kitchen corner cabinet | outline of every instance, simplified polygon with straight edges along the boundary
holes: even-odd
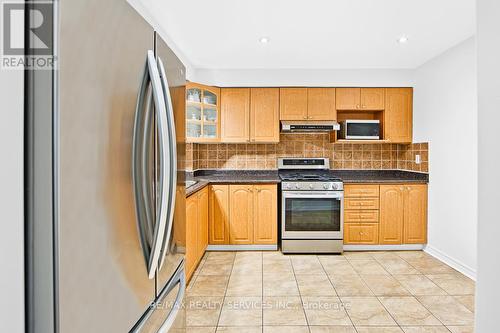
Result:
[[[412,129],[413,127],[412,122],[413,88],[386,88],[385,91],[384,131],[384,138],[393,143],[412,143]]]
[[[335,97],[335,88],[280,88],[280,119],[291,121],[304,120],[319,121],[336,120]]]
[[[208,244],[208,189],[204,188],[186,199],[186,265],[186,277],[188,281],[194,272],[205,251]]]
[[[220,135],[220,88],[194,83],[188,83],[186,86],[186,140],[189,142],[215,142],[219,141]]]
[[[275,143],[279,142],[279,130],[280,126],[279,119],[279,88],[250,88],[250,142],[256,142]]]
[[[241,143],[245,143],[249,141],[250,133],[250,88],[221,88],[221,142]]]
[[[209,213],[209,244],[214,245],[277,245],[277,184],[261,184],[257,185],[243,184],[235,185],[210,185]]]
[[[385,88],[336,88],[336,110],[365,110],[369,111],[384,110],[385,106],[385,94],[384,92]]]

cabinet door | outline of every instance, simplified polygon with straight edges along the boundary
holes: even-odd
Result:
[[[268,244],[272,245],[277,244],[277,185],[254,185],[254,244]]]
[[[307,88],[280,88],[280,120],[303,120],[307,119]]]
[[[361,109],[366,110],[383,110],[385,107],[385,88],[361,88],[360,92],[361,98],[360,97],[361,105]]]
[[[187,198],[186,203],[186,259],[185,257],[186,265],[186,278],[189,280],[194,271],[196,267],[197,259],[198,255],[197,251],[198,215],[198,196],[195,194]]]
[[[412,106],[413,102],[412,95],[412,88],[386,88],[384,119],[384,138],[395,143],[408,143],[412,142]]]
[[[198,259],[202,258],[205,252],[208,242],[208,188],[204,188],[198,192],[198,226],[197,245],[197,249]]]
[[[229,244],[229,226],[228,222],[229,214],[229,185],[210,185],[209,200],[209,244],[220,245],[225,245]]]
[[[360,88],[336,88],[336,110],[360,110]]]
[[[229,208],[230,206],[229,224],[230,244],[238,245],[245,244],[253,244],[253,187],[250,185],[229,185],[230,199]]]
[[[411,185],[405,186],[404,223],[404,244],[425,244],[427,241],[427,185]]]
[[[374,223],[373,224],[369,223],[364,224],[352,223],[346,223],[344,226],[344,244],[353,244],[374,245],[378,244],[379,238],[378,224]]]
[[[236,143],[249,141],[250,129],[249,123],[250,117],[250,88],[221,88],[221,142],[232,142]]]
[[[309,120],[336,120],[335,97],[335,88],[308,88],[308,108],[307,106],[308,113],[307,115]]]
[[[404,206],[404,189],[402,185],[381,185],[380,188],[380,234],[379,239],[381,244],[402,244],[403,236]]]
[[[251,88],[250,95],[250,140],[253,142],[279,142],[279,88]]]

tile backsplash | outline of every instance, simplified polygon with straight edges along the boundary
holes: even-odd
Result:
[[[281,134],[279,143],[273,144],[204,144],[190,143],[186,145],[186,164],[188,170],[207,169],[277,169],[277,157],[329,157],[331,169],[397,169],[428,172],[428,143],[398,144],[385,143],[369,144],[335,143],[330,143],[328,133],[318,134]],[[422,159],[420,164],[415,164],[415,157],[418,153]]]

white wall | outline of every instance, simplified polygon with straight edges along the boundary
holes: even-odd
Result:
[[[194,69],[188,75],[188,80],[209,85],[214,85],[223,87],[228,86],[321,86],[363,86],[368,87],[373,86],[377,87],[384,86],[388,87],[395,86],[413,86],[413,75],[414,71],[409,69]]]
[[[475,38],[470,38],[419,67],[415,72],[414,107],[414,142],[429,141],[430,176],[429,193],[428,251],[449,263],[471,277],[475,277],[477,264],[476,260],[477,212],[477,109],[476,60]]]
[[[2,228],[0,234],[0,261],[1,265],[0,280],[0,332],[24,332],[24,279],[23,190],[23,71],[15,70],[0,70],[0,123],[0,151],[2,155],[0,166],[0,221]]]
[[[500,155],[498,145],[499,141],[500,105],[500,45],[498,41],[498,31],[500,31],[500,2],[496,0],[477,0],[477,15],[478,97],[479,158],[479,217],[478,240],[478,276],[476,306],[476,333],[498,332],[500,289],[499,279],[500,275],[500,219],[498,215],[499,204],[500,172]]]

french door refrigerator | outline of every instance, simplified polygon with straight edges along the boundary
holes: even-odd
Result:
[[[52,22],[54,50],[58,65],[55,70],[30,70],[25,73],[25,125],[26,299],[26,332],[185,332],[185,314],[182,306],[185,288],[184,258],[185,248],[185,184],[184,179],[185,135],[185,69],[182,63],[149,24],[124,0],[75,0],[71,1],[55,1]],[[37,19],[27,10],[27,22]],[[36,10],[37,3],[26,5]]]

